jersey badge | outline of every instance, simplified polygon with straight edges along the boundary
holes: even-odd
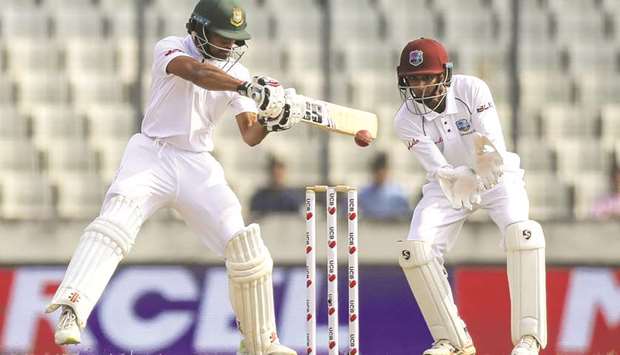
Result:
[[[471,124],[468,119],[464,118],[456,121],[455,124],[457,128],[461,133],[461,135],[464,135],[470,133],[471,129],[472,129]]]

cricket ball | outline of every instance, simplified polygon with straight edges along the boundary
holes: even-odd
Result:
[[[365,147],[372,143],[373,139],[369,131],[367,130],[360,130],[356,132],[354,139],[356,144],[361,147]]]

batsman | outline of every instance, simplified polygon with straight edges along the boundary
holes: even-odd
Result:
[[[229,280],[229,296],[242,338],[238,355],[295,355],[295,351],[280,344],[277,336],[272,283],[273,261],[256,224],[245,226],[239,201],[227,183],[222,166],[210,152],[215,148],[212,136],[218,122],[235,117],[243,141],[251,146],[258,144],[271,132],[289,129],[300,120],[303,108],[292,91],[284,89],[276,80],[262,76],[250,77],[248,70],[238,62],[251,35],[246,31],[246,13],[236,0],[201,0],[195,7],[186,26],[189,34],[184,37],[165,37],[154,46],[151,93],[140,132],[131,138],[125,150],[119,170],[106,195],[99,216],[86,227],[71,260],[61,284],[47,309],[49,313],[61,308],[61,316],[55,331],[55,341],[61,345],[78,343],[88,318],[119,263],[131,250],[141,225],[159,208],[168,207],[176,209],[190,228],[200,236],[207,247],[224,258]]]
[[[529,218],[529,202],[518,155],[507,151],[496,108],[489,88],[481,79],[471,76],[452,74],[453,67],[442,44],[432,39],[421,38],[410,42],[403,48],[397,69],[398,85],[404,102],[395,116],[395,129],[399,137],[426,170],[428,181],[423,187],[423,196],[414,211],[407,240],[400,245],[399,262],[434,340],[432,345],[423,355],[471,355],[476,353],[474,344],[457,310],[443,263],[443,257],[453,246],[466,219],[477,209],[485,209],[503,234],[502,244],[507,256],[507,270],[511,303],[511,333],[513,346],[512,355],[536,355],[547,343],[545,268],[545,240],[541,226]]]

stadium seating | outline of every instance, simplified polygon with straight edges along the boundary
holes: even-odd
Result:
[[[11,220],[34,221],[48,220],[54,216],[55,212],[53,207],[51,186],[47,178],[41,175],[30,173],[8,172],[4,172],[0,180],[2,196],[2,204],[0,207],[0,216],[5,219]]]
[[[592,209],[596,201],[602,198],[607,197],[610,193],[610,189],[609,174],[605,172],[595,172],[593,173],[587,173],[579,174],[579,178],[575,182],[575,217],[581,220],[585,220],[592,217]]]
[[[13,75],[17,75],[33,71],[54,72],[61,70],[63,66],[62,59],[63,55],[61,43],[54,41],[46,41],[34,38],[17,38],[6,42],[7,63],[8,69]]]
[[[46,149],[55,144],[58,139],[62,139],[79,141],[84,139],[85,135],[85,126],[83,118],[73,109],[69,106],[61,105],[41,105],[32,109],[32,140],[39,149]]]
[[[537,172],[531,171],[526,173],[525,177],[526,185],[530,202],[530,218],[537,220],[558,220],[567,219],[573,217],[573,212],[571,209],[571,196],[570,185],[563,182],[557,175],[544,172]]]
[[[520,137],[518,141],[518,148],[517,152],[521,159],[521,167],[527,171],[537,171],[550,173],[556,170],[555,156],[551,147],[543,140],[539,138],[526,136],[524,137]]]
[[[361,184],[369,179],[367,165],[375,150],[386,150],[390,156],[396,180],[406,185],[412,199],[416,198],[424,181],[424,170],[393,133],[393,117],[401,103],[394,74],[401,50],[407,41],[423,36],[437,38],[446,44],[457,73],[476,75],[486,81],[492,91],[508,147],[517,146],[526,174],[534,218],[547,219],[568,218],[589,219],[589,207],[600,193],[604,193],[603,181],[611,166],[611,152],[620,161],[620,4],[614,0],[582,1],[542,0],[521,0],[518,4],[521,9],[518,52],[520,105],[518,117],[512,117],[512,84],[509,59],[513,2],[498,0],[340,0],[327,2],[332,15],[330,63],[325,62],[323,10],[319,1],[245,0],[249,30],[253,37],[242,61],[253,74],[268,74],[302,94],[377,112],[380,118],[379,138],[371,148],[359,149],[349,137],[330,135],[329,166],[331,181]],[[196,1],[147,0],[141,13],[135,2],[120,0],[4,0],[0,20],[0,182],[2,193],[0,218],[13,219],[63,218],[82,219],[95,215],[103,193],[115,174],[128,138],[136,131],[142,110],[149,97],[153,45],[158,39],[170,35],[186,36],[185,24]],[[270,135],[261,146],[250,148],[243,144],[233,119],[220,123],[215,131],[218,158],[243,201],[247,201],[254,189],[266,180],[265,165],[268,153],[278,153],[286,161],[291,185],[320,183],[322,132],[301,125],[288,132]],[[143,39],[137,38],[137,18],[144,13]],[[137,65],[140,45],[144,56],[141,68]],[[328,82],[324,76],[327,67],[332,72]]]
[[[21,138],[0,139],[0,168],[3,173],[19,172],[26,173],[35,173],[39,171],[40,163],[39,155],[33,144],[28,139]]]
[[[7,106],[0,106],[0,138],[3,139],[7,138],[10,139],[14,138],[17,139],[23,139],[27,138],[28,128],[28,123],[27,119],[17,112],[14,106],[5,105]]]
[[[571,105],[564,103],[551,103],[542,109],[542,120],[543,136],[550,141],[557,139],[572,138],[592,138],[598,135],[600,127],[598,116],[591,110],[585,109],[581,106]]]
[[[52,104],[63,105],[68,104],[70,98],[69,89],[69,81],[64,73],[52,72],[31,71],[15,77],[15,81],[17,84],[17,89],[19,105],[19,109],[24,113],[28,113],[40,104]]]
[[[614,143],[619,141],[618,137],[620,137],[620,103],[615,103],[613,104],[607,104],[602,107],[601,112],[601,127],[602,139],[606,147],[612,147]]]

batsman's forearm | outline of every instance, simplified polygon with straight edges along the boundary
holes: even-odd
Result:
[[[244,140],[249,146],[253,146],[257,145],[262,142],[262,141],[268,134],[268,132],[262,126],[257,124],[256,126],[251,128],[244,136]]]
[[[243,82],[242,81],[231,76],[217,67],[204,62],[195,72],[193,83],[205,89],[216,91],[236,91]]]
[[[246,124],[244,124],[240,127],[242,135],[244,142],[250,146],[254,146],[262,142],[262,140],[266,137],[269,132],[261,125],[257,122],[255,118]]]

